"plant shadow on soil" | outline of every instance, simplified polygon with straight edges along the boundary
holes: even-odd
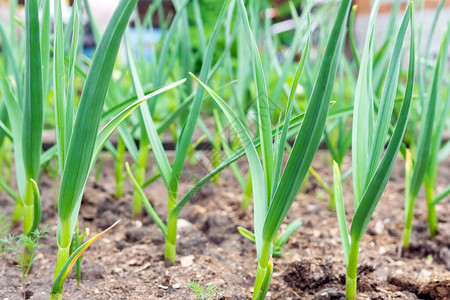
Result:
[[[125,187],[126,194],[118,200],[114,198],[114,171],[112,158],[107,157],[103,167],[101,179],[97,182],[91,177],[86,188],[80,213],[80,227],[86,226],[92,235],[109,226],[117,220],[122,219],[117,227],[94,244],[83,256],[81,285],[78,289],[74,270],[65,284],[65,299],[197,299],[185,285],[195,280],[203,285],[214,284],[222,291],[213,299],[250,299],[256,266],[256,252],[253,244],[238,234],[236,226],[252,229],[252,211],[243,212],[240,208],[242,191],[229,168],[222,173],[219,184],[207,183],[180,214],[176,266],[164,268],[164,239],[162,233],[146,214],[137,220],[131,220],[132,185],[127,179]],[[426,207],[423,193],[419,196],[416,207],[413,237],[410,251],[400,254],[399,245],[402,236],[404,173],[402,162],[398,161],[386,190],[376,210],[361,244],[359,272],[359,299],[450,299],[450,203],[448,199],[438,205],[439,235],[433,240],[429,239],[426,224]],[[275,259],[274,275],[267,299],[312,299],[321,300],[344,299],[345,267],[335,212],[328,211],[328,202],[319,200],[318,194],[325,194],[312,178],[304,194],[299,194],[288,215],[287,220],[301,219],[303,224],[284,248],[282,257]],[[44,175],[40,183],[43,202],[43,224],[49,224],[51,230],[42,242],[44,246],[38,251],[35,263],[28,278],[27,295],[29,299],[48,299],[57,251],[55,238],[57,217],[52,205],[54,195],[52,180]],[[21,277],[13,255],[0,260],[0,299],[21,299]],[[166,193],[162,181],[158,180],[145,190],[160,217],[166,215]],[[181,196],[193,185],[191,181],[206,174],[206,164],[201,161],[193,166],[186,164],[180,191]],[[320,149],[313,165],[330,185],[332,176],[327,152]],[[352,211],[352,184],[350,179],[343,182],[348,217]],[[445,187],[450,177],[450,159],[442,164],[438,188]],[[3,191],[0,195],[0,206],[10,215],[14,204]],[[347,156],[342,170],[348,169],[351,160]],[[242,171],[248,169],[245,160],[239,160]],[[16,227],[14,233],[21,233]]]

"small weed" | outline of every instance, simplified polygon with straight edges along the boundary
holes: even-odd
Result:
[[[42,230],[37,229],[28,235],[10,235],[0,238],[0,247],[2,250],[4,256],[7,252],[14,253],[16,256],[17,266],[21,269],[22,275],[22,291],[25,298],[26,286],[26,279],[30,271],[32,265],[35,259],[35,253],[42,245],[39,244],[39,242],[45,235],[48,231],[48,227],[45,226]],[[27,251],[27,255],[24,255],[23,251]]]
[[[214,284],[207,284],[205,288],[201,286],[198,282],[194,281],[189,282],[186,286],[196,294],[198,300],[205,300],[209,299],[215,295],[220,293],[222,291]]]
[[[6,237],[8,231],[11,225],[10,221],[7,218],[5,213],[1,212],[0,215],[0,239],[2,239],[5,237]],[[4,247],[2,243],[0,243],[0,257],[3,258],[5,257],[5,251]]]
[[[0,215],[0,239],[2,239],[7,236],[8,231],[11,226],[11,224],[7,217],[5,213],[1,212]],[[0,241],[0,259],[5,259],[6,253],[4,245]],[[2,265],[1,274],[5,273],[6,263],[5,261]]]

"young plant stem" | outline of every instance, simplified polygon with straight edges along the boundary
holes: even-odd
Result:
[[[434,185],[429,183],[425,182],[425,187],[427,204],[428,212],[428,222],[430,234],[431,238],[435,237],[437,233],[437,222],[436,209],[434,204],[433,206],[434,196]]]
[[[253,296],[253,300],[260,298],[259,294],[264,291],[264,286],[268,287],[270,283],[270,279],[268,280],[265,276],[269,276],[270,271],[268,267],[271,262],[269,262],[270,256],[270,251],[272,246],[271,242],[264,241],[261,250],[260,259],[259,257],[256,276],[254,286]]]
[[[48,299],[53,300],[62,300],[63,295],[62,291],[61,293],[50,293],[50,298]]]
[[[70,220],[69,220],[65,222],[61,222],[60,239],[60,243],[58,243],[58,249],[56,266],[55,271],[54,279],[56,279],[70,255],[70,249],[72,233],[70,230]]]
[[[169,211],[167,225],[167,235],[165,241],[165,255],[164,253],[165,261],[165,267],[169,267],[175,264],[176,249],[176,242],[177,228],[178,214],[172,214],[171,212],[174,206],[174,199],[169,196]]]
[[[144,133],[141,138],[140,143],[140,147],[139,151],[137,167],[135,175],[136,181],[141,187],[145,181],[145,175],[147,162],[147,158],[149,153],[149,142],[146,134]],[[142,199],[137,189],[134,187],[132,206],[132,217],[135,218],[139,217],[142,213]]]
[[[23,204],[19,194],[15,203],[14,209],[13,211],[12,220],[14,224],[18,224],[20,223],[23,211]]]
[[[30,182],[28,181],[26,185],[26,190],[24,200],[23,212],[24,216],[23,225],[23,229],[24,235],[27,235],[30,231],[32,227],[33,223],[34,211],[34,206],[32,192],[32,188]]]
[[[352,241],[350,245],[349,257],[347,265],[346,282],[346,296],[347,300],[356,300],[357,292],[357,269],[358,259],[359,247],[360,241],[352,238]]]
[[[268,291],[272,277],[273,273],[273,266],[272,257],[271,257],[267,266],[267,270],[259,292],[257,296],[256,297],[257,300],[264,300]]]
[[[31,231],[33,226],[34,214],[34,205],[32,188],[30,180],[26,185],[25,199],[23,209],[24,218],[23,221],[23,229],[24,235],[29,235]],[[34,251],[33,247],[30,246],[25,243],[24,244],[23,252],[24,266],[25,269],[31,268],[31,264],[33,256]]]
[[[414,202],[409,193],[406,193],[405,196],[406,201],[405,204],[405,226],[403,236],[403,248],[405,249],[409,248],[410,241],[412,230],[412,225],[414,206]]]
[[[412,201],[411,196],[410,190],[412,175],[413,165],[411,153],[409,149],[407,149],[405,155],[405,211],[404,222],[403,243],[403,248],[406,249],[409,247],[409,243],[412,230],[412,217],[414,206],[414,201]]]
[[[118,138],[117,153],[117,159],[115,165],[115,175],[116,183],[115,198],[119,198],[123,196],[124,186],[124,175],[123,177],[124,170],[124,166],[125,148],[125,144],[121,137]]]
[[[56,278],[59,273],[66,262],[70,255],[70,245],[64,248],[60,247],[58,247],[57,259],[54,278]]]

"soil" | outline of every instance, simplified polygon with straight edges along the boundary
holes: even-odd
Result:
[[[161,232],[147,214],[134,221],[131,216],[132,184],[126,180],[124,197],[114,199],[114,172],[112,159],[106,155],[99,182],[91,177],[86,188],[80,214],[80,227],[86,226],[91,237],[121,218],[119,225],[96,242],[82,257],[82,284],[78,288],[74,270],[65,284],[64,299],[196,299],[194,293],[185,286],[194,280],[203,286],[214,284],[221,291],[211,299],[251,299],[256,265],[256,253],[254,245],[239,234],[235,228],[240,225],[252,231],[252,210],[241,210],[242,190],[229,169],[222,173],[218,184],[208,183],[183,210],[180,216],[176,266],[164,268],[164,239]],[[404,171],[402,162],[398,161],[386,190],[376,210],[361,244],[358,287],[360,299],[450,299],[450,202],[448,198],[437,206],[439,235],[431,241],[428,235],[426,219],[427,215],[424,195],[420,194],[416,205],[411,250],[401,253],[400,246],[403,225]],[[344,299],[345,279],[345,266],[335,212],[328,211],[327,196],[314,179],[309,179],[305,193],[299,194],[288,215],[287,222],[298,218],[304,223],[284,247],[282,257],[274,259],[274,273],[267,299],[314,299],[319,300]],[[57,251],[55,239],[57,216],[52,205],[54,197],[53,180],[44,174],[40,185],[43,202],[43,224],[48,224],[49,232],[43,240],[32,269],[27,279],[27,299],[48,299]],[[13,255],[7,255],[0,263],[0,299],[22,299],[21,274]],[[158,180],[146,188],[147,196],[160,216],[165,216],[167,195],[162,181]],[[193,165],[187,164],[182,178],[181,195],[191,186],[193,181],[207,173],[209,160],[205,158]],[[313,165],[329,184],[333,180],[327,152],[320,150]],[[440,169],[438,190],[446,186],[450,177],[450,160],[446,159]],[[343,184],[348,220],[352,212],[352,185],[350,177]],[[3,191],[0,195],[0,205],[10,216],[14,203]],[[342,169],[347,170],[351,160],[347,156]],[[248,168],[244,159],[238,162],[242,170]],[[14,233],[20,233],[20,228],[15,228]],[[153,165],[150,161],[149,176]]]

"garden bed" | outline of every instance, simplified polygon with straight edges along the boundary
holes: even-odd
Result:
[[[121,223],[92,246],[83,257],[81,285],[78,289],[74,270],[65,285],[65,299],[196,299],[194,293],[186,287],[187,282],[196,281],[202,285],[215,284],[221,291],[214,299],[251,299],[256,263],[255,246],[236,231],[238,225],[252,230],[252,211],[243,212],[240,207],[242,193],[229,168],[222,173],[219,186],[208,182],[180,214],[177,261],[175,266],[164,269],[164,237],[148,215],[138,220],[131,220],[132,184],[127,180],[125,197],[114,199],[113,160],[108,157],[103,167],[101,179],[97,183],[91,175],[85,191],[79,219],[81,227],[85,225],[93,236],[119,219]],[[404,181],[403,163],[399,161],[396,165],[390,181],[376,210],[361,244],[358,291],[360,299],[450,299],[450,202],[445,200],[437,206],[439,235],[432,241],[428,238],[426,223],[427,215],[424,195],[420,194],[417,204],[411,250],[400,257],[400,246],[403,225]],[[266,299],[344,299],[345,265],[335,212],[329,212],[327,201],[319,200],[324,193],[312,178],[306,187],[306,194],[299,194],[288,215],[288,221],[301,218],[303,225],[291,238],[283,250],[283,257],[275,259],[273,280]],[[48,224],[50,228],[28,278],[27,295],[31,299],[47,299],[52,282],[57,249],[55,239],[57,216],[52,206],[53,192],[53,180],[44,176],[40,186],[43,202],[43,224]],[[0,299],[21,299],[21,275],[12,254],[0,262]],[[158,214],[165,215],[166,193],[163,184],[159,180],[145,189]],[[182,180],[181,194],[191,186],[193,179],[205,175],[208,171],[201,159],[194,167],[187,164]],[[328,183],[332,181],[328,152],[320,150],[313,165]],[[438,189],[447,184],[450,177],[450,158],[442,164]],[[347,212],[351,207],[351,177],[343,182]],[[13,203],[3,191],[0,197],[0,204],[10,216]],[[343,169],[348,169],[351,159],[347,156]],[[246,161],[241,159],[240,167],[246,169]]]

